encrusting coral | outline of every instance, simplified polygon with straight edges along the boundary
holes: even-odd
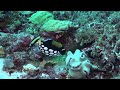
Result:
[[[37,11],[37,12],[33,14],[29,17],[29,21],[30,21],[34,24],[40,24],[41,25],[48,21],[55,18],[54,17],[51,13],[50,13],[46,11]]]
[[[29,17],[29,21],[33,23],[34,24],[39,25],[37,26],[42,26],[40,28],[40,32],[43,31],[48,31],[46,32],[54,31],[54,32],[62,30],[67,30],[69,28],[75,26],[71,24],[73,23],[71,21],[63,20],[65,21],[55,20],[53,15],[51,15],[53,14],[47,11],[37,11],[37,12],[33,14]]]
[[[49,32],[50,31],[59,31],[62,30],[60,31],[64,30],[63,31],[68,29],[72,24],[73,23],[69,21],[65,21],[55,20],[50,20],[47,22],[42,26],[40,31],[45,31],[45,30]]]

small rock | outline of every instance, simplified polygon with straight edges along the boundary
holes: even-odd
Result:
[[[0,57],[4,57],[5,56],[5,52],[3,46],[0,46]]]
[[[31,64],[28,64],[23,66],[23,70],[29,71],[30,70],[36,70],[37,68]]]
[[[46,73],[42,73],[42,76],[41,74],[40,79],[50,79],[50,76],[47,74]]]

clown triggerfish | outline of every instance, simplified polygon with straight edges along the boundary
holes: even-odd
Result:
[[[41,52],[46,55],[51,56],[56,56],[63,55],[67,52],[66,51],[64,47],[61,43],[51,39],[41,40],[40,36],[36,37],[38,38],[33,39],[31,43],[30,42],[30,46],[31,46],[36,43],[37,43]]]

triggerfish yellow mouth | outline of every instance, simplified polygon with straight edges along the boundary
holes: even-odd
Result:
[[[61,43],[51,39],[41,40],[40,36],[38,37],[37,37],[31,41],[33,42],[30,43],[30,47],[31,46],[36,43],[37,43],[41,52],[46,55],[51,56],[56,56],[63,55],[67,52],[66,51],[64,47]]]

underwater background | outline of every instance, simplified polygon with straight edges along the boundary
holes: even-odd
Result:
[[[120,11],[0,11],[0,79],[120,79]]]

